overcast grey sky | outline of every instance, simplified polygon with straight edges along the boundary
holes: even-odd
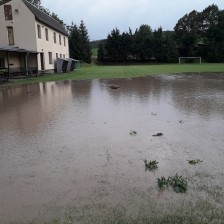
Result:
[[[72,20],[75,24],[79,25],[81,20],[83,20],[88,30],[89,36],[91,40],[97,40],[106,38],[109,33],[116,27],[122,32],[127,30],[128,32],[129,26],[133,31],[141,25],[144,24],[150,25],[153,30],[161,26],[165,30],[172,30],[179,19],[187,13],[191,12],[193,10],[201,11],[208,6],[215,3],[220,9],[224,9],[224,0],[147,0],[56,0],[42,0],[43,5],[51,11],[56,13],[67,24],[71,24]]]

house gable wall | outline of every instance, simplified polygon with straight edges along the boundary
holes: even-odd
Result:
[[[0,37],[0,45],[6,46],[9,45],[7,27],[13,27],[14,39],[14,45],[24,49],[29,50],[35,51],[37,50],[36,39],[36,35],[34,25],[35,27],[35,17],[25,5],[22,1],[18,0],[12,0],[0,6],[0,28],[1,32]],[[12,13],[13,19],[11,20],[6,21],[5,18],[4,9],[4,5],[11,5],[12,9]]]
[[[14,46],[31,51],[35,51],[40,53],[37,55],[38,63],[38,70],[54,70],[56,67],[56,61],[57,57],[65,58],[69,58],[68,38],[65,32],[61,34],[60,30],[56,30],[50,26],[43,22],[37,18],[35,16],[29,8],[24,2],[23,0],[11,0],[4,4],[0,5],[0,46],[8,46],[9,44],[7,27],[13,27],[14,39]],[[12,13],[13,19],[5,21],[4,5],[12,5]],[[37,25],[39,25],[41,30],[41,38],[38,37],[38,30]],[[41,65],[41,56],[43,56],[44,62],[44,69]],[[48,31],[48,40],[46,40],[45,29],[49,30]],[[54,32],[56,36],[56,42],[55,44],[54,37]],[[59,34],[61,37],[61,43],[60,45],[59,38]],[[49,55],[51,55],[51,60],[49,60]],[[42,13],[39,13],[41,17]],[[65,39],[65,44],[63,43]]]

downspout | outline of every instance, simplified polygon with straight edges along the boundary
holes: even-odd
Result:
[[[28,75],[28,53],[26,51],[25,56],[25,71],[27,77]]]
[[[9,58],[9,52],[7,50],[7,57],[8,71],[8,78],[10,75],[10,71]]]

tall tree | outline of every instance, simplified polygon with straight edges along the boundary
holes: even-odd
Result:
[[[135,51],[137,55],[137,56],[140,60],[145,61],[152,57],[153,56],[152,49],[153,48],[152,39],[153,37],[151,27],[148,25],[143,24],[143,25],[140,26],[139,29],[137,29],[134,35],[135,41]]]
[[[89,38],[88,31],[82,19],[79,27],[80,37],[81,37],[80,40],[81,47],[80,45],[82,52],[82,60],[88,63],[91,63],[91,54],[92,56],[90,42]]]
[[[70,27],[69,32],[70,30],[69,40],[69,44],[70,56],[75,59],[80,59],[78,60],[82,59],[80,44],[80,38],[81,38],[79,30],[76,24],[72,24]]]
[[[153,47],[155,59],[160,62],[163,62],[165,59],[165,48],[163,34],[162,28],[161,27],[159,28],[158,29],[154,31],[153,36]]]
[[[91,50],[90,43],[89,39],[88,32],[85,25],[83,21],[81,21],[80,26],[74,25],[72,24],[69,29],[69,45],[70,53],[71,57],[76,59],[81,60],[87,63],[91,63]]]
[[[178,61],[179,53],[177,49],[175,40],[174,35],[167,32],[164,39],[164,62],[168,62],[171,63],[176,62]]]
[[[224,62],[224,10],[220,10],[217,14],[218,18],[217,19],[217,24],[211,27],[207,36],[208,38],[208,42],[207,47],[208,49],[207,54],[207,58],[209,62]]]
[[[98,48],[97,59],[99,62],[104,62],[105,60],[105,52],[104,45],[101,43],[100,43]]]
[[[195,55],[194,48],[197,43],[199,39],[200,18],[200,13],[196,12],[198,11],[193,10],[193,11],[188,14],[187,14],[180,19],[178,21],[175,27],[174,28],[176,34],[176,38],[178,45],[179,43],[180,53],[184,56],[193,56]]]
[[[119,29],[116,28],[111,31],[111,34],[108,35],[106,45],[105,43],[106,57],[109,61],[117,62],[116,63],[120,61],[121,59],[122,43],[121,39],[121,35]]]
[[[201,31],[203,36],[205,36],[209,35],[210,30],[218,24],[218,17],[219,9],[217,5],[213,4],[204,9],[201,13],[201,22],[200,20],[201,26]]]

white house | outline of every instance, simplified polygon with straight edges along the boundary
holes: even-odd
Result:
[[[0,69],[6,68],[9,71],[30,73],[43,70],[51,72],[55,71],[57,58],[69,58],[68,38],[68,34],[63,26],[58,22],[25,0],[0,0]]]

